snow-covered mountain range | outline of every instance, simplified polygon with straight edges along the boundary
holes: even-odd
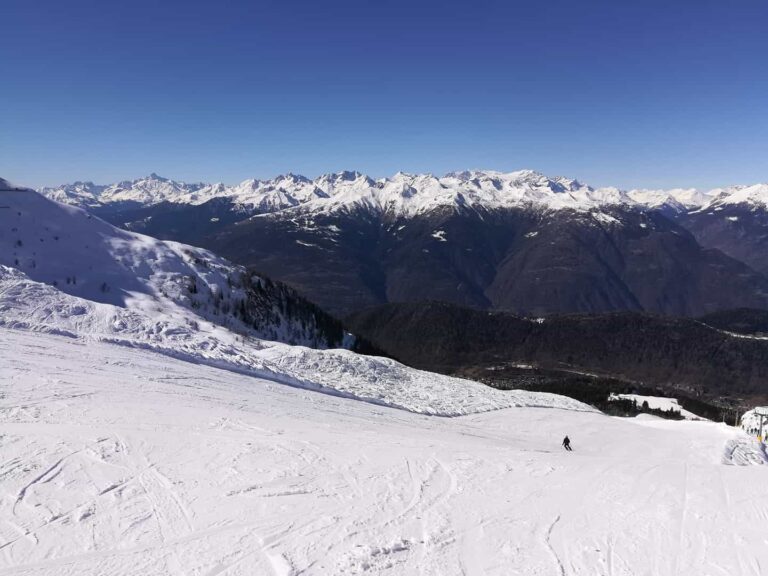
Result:
[[[313,180],[290,173],[270,180],[249,180],[235,186],[178,183],[155,176],[109,186],[77,185],[40,191],[48,196],[83,206],[117,226],[156,237],[205,247],[240,264],[249,266],[287,283],[330,312],[341,316],[372,305],[393,301],[440,300],[531,315],[619,310],[640,310],[677,315],[698,315],[729,308],[765,306],[768,301],[768,258],[764,247],[768,242],[768,183],[717,189],[630,190],[591,187],[574,179],[546,176],[528,169],[515,172],[477,171],[454,172],[443,176],[399,174],[377,180],[357,172],[329,173]]]
[[[299,175],[287,174],[266,180],[247,180],[236,185],[194,183],[190,184],[167,179],[154,174],[144,178],[107,185],[82,182],[39,189],[42,194],[58,201],[83,207],[114,206],[149,206],[164,202],[199,205],[215,198],[225,198],[255,213],[271,212],[304,205],[311,210],[335,210],[357,206],[365,206],[407,214],[423,213],[445,205],[482,206],[486,208],[532,206],[553,209],[591,210],[605,206],[637,206],[647,208],[665,208],[678,211],[703,209],[728,204],[751,204],[761,206],[768,204],[768,184],[722,188],[705,191],[690,189],[655,190],[639,189],[627,191],[612,187],[594,188],[573,179],[561,177],[549,177],[531,170],[522,170],[514,172],[484,171],[453,172],[441,177],[431,175],[398,173],[391,177],[375,179],[360,173],[348,171],[324,175],[312,180]]]

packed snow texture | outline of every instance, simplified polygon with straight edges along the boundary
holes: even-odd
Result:
[[[765,445],[755,437],[746,435],[747,436],[739,436],[728,441],[724,449],[723,460],[724,464],[741,466],[758,465],[764,465],[768,463],[768,456],[766,453]]]
[[[765,488],[767,466],[723,466],[728,448],[749,438],[719,423],[612,418],[593,412],[528,408],[495,411],[456,418],[435,418],[285,386],[132,348],[37,333],[0,329],[0,431],[2,492],[0,500],[0,573],[18,576],[317,575],[493,575],[756,576],[768,562],[765,527],[768,504]],[[575,451],[566,454],[559,442],[568,433]]]
[[[690,189],[650,190],[646,189],[624,190],[613,187],[593,188],[574,179],[562,177],[549,177],[531,170],[508,172],[474,170],[449,173],[441,177],[425,174],[408,174],[400,172],[391,177],[375,179],[358,172],[344,172],[328,174],[312,179],[290,173],[266,180],[250,179],[235,185],[176,182],[153,174],[145,178],[108,185],[98,185],[88,182],[78,182],[57,187],[40,188],[40,192],[53,199],[83,207],[135,205],[150,205],[162,202],[201,204],[215,198],[228,198],[244,209],[256,213],[267,213],[300,207],[305,211],[315,212],[348,210],[361,207],[404,214],[423,213],[439,207],[481,207],[488,208],[531,207],[555,210],[599,211],[602,207],[623,206],[672,210],[678,212],[714,208],[727,204],[747,204],[764,207],[768,206],[768,184],[722,188],[706,191]]]

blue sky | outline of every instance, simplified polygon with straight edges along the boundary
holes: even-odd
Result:
[[[291,171],[309,176],[349,168],[384,177],[398,171],[442,173],[462,168],[536,169],[551,175],[568,175],[595,185],[703,187],[768,180],[768,3],[763,0],[628,1],[571,0],[475,2],[429,1],[186,1],[4,0],[0,5],[0,176],[33,187],[85,179],[103,183],[156,173],[177,179],[232,182]]]

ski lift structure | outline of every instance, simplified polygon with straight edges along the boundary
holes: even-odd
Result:
[[[768,430],[768,406],[760,406],[748,411],[742,415],[741,422],[741,428],[749,434],[757,437],[761,441],[765,441]]]

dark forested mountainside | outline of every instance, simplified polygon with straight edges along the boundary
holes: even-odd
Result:
[[[768,335],[768,311],[764,310],[744,308],[719,311],[708,314],[699,318],[700,321],[710,326],[733,333],[745,335],[762,336]]]
[[[759,397],[768,395],[768,341],[732,336],[693,319],[664,317],[634,312],[593,315],[566,315],[534,320],[522,318],[508,313],[480,311],[441,303],[405,304],[384,305],[351,315],[347,320],[350,328],[397,358],[416,367],[451,373],[472,373],[492,377],[495,372],[513,369],[521,376],[533,369],[555,370],[560,372],[593,374],[697,396],[744,396]]]
[[[202,239],[221,230],[228,225],[242,220],[250,214],[226,198],[216,198],[202,204],[188,204],[164,202],[147,206],[136,205],[126,206],[117,206],[109,205],[100,207],[90,208],[91,212],[112,224],[134,232],[138,232],[163,240],[169,240],[196,245],[202,245]]]

